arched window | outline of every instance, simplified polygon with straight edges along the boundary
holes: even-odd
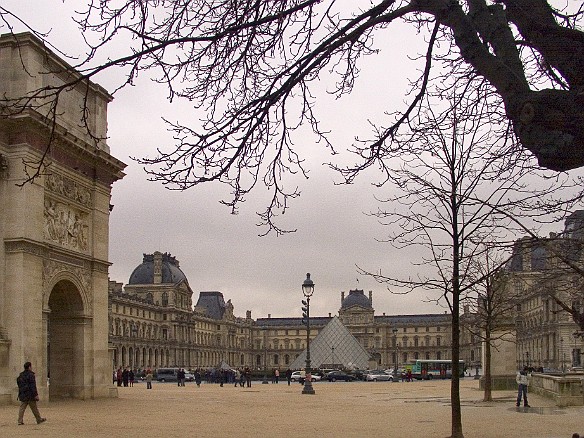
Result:
[[[290,358],[288,354],[286,354],[285,357],[285,365],[289,365],[290,363]]]
[[[167,292],[163,292],[162,297],[162,306],[168,306],[168,294]]]
[[[257,367],[261,367],[262,364],[261,355],[257,355],[256,358],[256,365]]]
[[[244,366],[243,365],[245,364],[244,356],[245,355],[241,354],[240,359],[240,365]]]
[[[437,352],[437,356],[436,358],[437,360],[441,360],[441,352]]]
[[[274,365],[279,365],[279,355],[277,354],[275,354],[273,359],[274,363]]]

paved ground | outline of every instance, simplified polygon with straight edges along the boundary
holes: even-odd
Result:
[[[118,399],[40,403],[41,412],[49,421],[37,426],[29,410],[25,414],[25,426],[17,426],[17,406],[0,406],[0,437],[181,437],[336,437],[448,437],[451,431],[450,381],[409,382],[372,382],[318,382],[314,384],[316,395],[302,395],[299,383],[288,386],[284,383],[263,385],[254,381],[251,388],[235,388],[230,385],[203,384],[199,389],[192,382],[182,389],[171,383],[154,383],[154,390],[146,390],[143,382],[131,388],[120,388]],[[550,400],[530,394],[530,408],[516,408],[512,391],[495,392],[496,401],[488,403],[482,402],[482,393],[476,380],[466,379],[461,382],[461,396],[463,408],[463,427],[466,438],[571,437],[574,432],[584,433],[584,407],[557,409]]]

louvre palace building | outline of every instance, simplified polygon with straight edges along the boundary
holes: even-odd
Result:
[[[253,369],[287,368],[305,351],[307,334],[300,315],[286,318],[252,318],[251,310],[245,311],[245,317],[237,316],[231,301],[218,291],[201,291],[193,307],[194,293],[176,258],[167,253],[144,254],[142,263],[134,269],[126,285],[113,281],[109,282],[109,344],[114,368],[129,366],[138,369],[176,366],[189,369],[214,367],[223,362],[232,367],[249,367]],[[337,315],[310,316],[310,338],[314,339],[333,319],[344,327],[368,354],[368,366],[372,368],[390,368],[397,364],[403,364],[419,359],[451,359],[451,318],[449,314],[376,315],[373,305],[373,292],[365,294],[363,290],[351,290],[347,293],[340,291],[340,307]],[[463,338],[461,358],[471,366],[480,360],[480,341],[467,333]],[[330,345],[330,357],[326,357],[312,366],[347,366],[339,361],[340,345]]]

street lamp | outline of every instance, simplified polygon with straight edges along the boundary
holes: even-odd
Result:
[[[314,284],[310,277],[310,273],[307,273],[304,281],[302,285],[302,289],[305,300],[302,300],[303,319],[303,323],[306,324],[307,342],[306,340],[307,348],[306,358],[305,379],[304,386],[301,394],[315,394],[311,380],[311,370],[310,347],[310,313],[309,309],[310,305],[310,299],[314,291]]]
[[[397,340],[397,338],[398,329],[394,328],[392,329],[394,341],[394,377],[393,381],[398,383],[398,376],[397,372],[398,364]]]

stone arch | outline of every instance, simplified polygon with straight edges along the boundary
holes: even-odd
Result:
[[[89,302],[78,281],[74,277],[58,276],[53,283],[49,293],[45,296],[47,347],[47,375],[50,379],[49,392],[49,398],[86,398],[92,395],[84,393],[87,387],[86,383],[92,380],[91,373],[87,371],[93,359],[89,345],[91,345],[92,321],[88,316],[88,310]]]

